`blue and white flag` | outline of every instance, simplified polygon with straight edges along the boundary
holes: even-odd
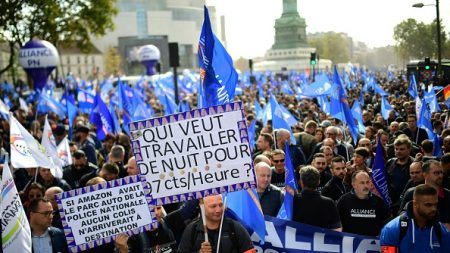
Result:
[[[93,108],[89,119],[90,123],[95,124],[97,129],[97,137],[100,141],[104,140],[108,132],[109,133],[114,133],[114,123],[111,116],[107,106],[106,105],[102,99],[99,93],[96,94],[95,99],[94,106]]]
[[[416,75],[412,74],[410,79],[410,83],[408,88],[408,92],[411,96],[411,97],[415,98],[419,96],[418,94],[417,85],[416,81],[415,76]]]
[[[316,76],[315,81],[314,83],[305,86],[305,89],[302,90],[302,94],[300,95],[303,95],[307,97],[316,97],[320,96],[329,95],[333,92],[331,83],[330,82],[326,74],[322,72],[322,74]]]
[[[0,99],[0,115],[3,119],[8,120],[9,120],[9,113],[10,107],[7,105]]]
[[[1,182],[1,204],[0,213],[2,217],[1,221],[2,225],[1,233],[2,241],[2,253],[32,253],[32,243],[30,226],[16,187],[7,161],[3,164],[3,170]]]
[[[233,101],[237,82],[238,82],[238,75],[233,66],[233,61],[223,46],[213,33],[211,27],[208,11],[205,5],[204,10],[204,19],[198,47],[198,56],[200,71],[200,88],[203,94],[201,103],[198,107],[208,107],[214,105],[220,105]]]
[[[286,164],[285,162],[286,167],[285,174],[285,194],[284,201],[278,213],[277,218],[288,220],[292,220],[293,210],[293,204],[294,196],[297,191],[297,185],[295,177],[295,173],[290,156],[289,146],[287,142],[285,144],[285,158]]]
[[[393,110],[392,106],[390,105],[385,96],[382,96],[381,99],[381,113],[384,119],[387,120],[389,117],[390,112]]]
[[[78,107],[81,112],[86,113],[90,113],[92,109],[94,104],[95,96],[92,94],[84,90],[78,89],[77,99],[78,103]]]
[[[381,139],[382,138],[378,137],[376,153],[374,160],[372,172],[371,177],[372,177],[372,181],[378,192],[381,196],[387,206],[390,208],[390,207],[392,203],[388,190],[388,186],[385,167],[384,154],[384,149],[382,145]]]
[[[227,202],[227,210],[226,214],[237,220],[248,230],[255,233],[263,243],[266,235],[266,226],[264,221],[264,217],[259,201],[258,195],[255,189],[248,189],[246,190],[242,190],[235,192],[230,192],[226,194]]]
[[[45,113],[52,112],[56,114],[57,114],[60,119],[64,119],[66,116],[66,108],[59,102],[54,99],[43,93],[42,93],[39,100],[37,108],[38,113],[39,112]]]
[[[289,131],[290,133],[291,139],[291,143],[295,145],[296,144],[296,140],[294,134],[293,136],[292,130],[290,126],[287,122],[283,115],[283,111],[280,106],[277,102],[275,97],[271,94],[270,97],[270,104],[272,115],[272,124],[274,129],[285,129]]]

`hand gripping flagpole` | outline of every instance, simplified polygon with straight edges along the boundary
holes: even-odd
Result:
[[[204,203],[203,199],[200,199],[200,207],[202,220],[203,224],[204,232],[205,242],[209,242],[207,230],[206,221],[205,210]]]

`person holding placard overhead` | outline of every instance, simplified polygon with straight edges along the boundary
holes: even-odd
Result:
[[[217,247],[220,247],[218,252],[229,253],[247,253],[256,252],[249,234],[241,224],[229,218],[224,218],[221,227],[222,216],[224,212],[224,207],[221,195],[212,195],[204,198],[205,216],[204,214],[205,226],[203,224],[202,219],[197,220],[187,226],[182,236],[178,250],[179,253],[186,253],[197,252],[204,253],[217,252]],[[207,230],[205,234],[204,226]],[[220,238],[220,244],[218,243]]]

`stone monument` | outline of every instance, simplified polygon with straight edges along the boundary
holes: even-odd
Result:
[[[266,53],[263,61],[254,64],[254,70],[259,71],[271,70],[277,72],[285,69],[290,70],[304,71],[305,69],[310,68],[310,59],[311,53],[317,50],[308,46],[306,31],[306,24],[305,19],[300,16],[297,10],[297,0],[283,0],[283,11],[281,17],[275,21],[275,41],[271,49],[269,49]],[[324,59],[320,59],[320,68],[331,67],[331,61]]]

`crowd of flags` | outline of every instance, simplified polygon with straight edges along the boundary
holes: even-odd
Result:
[[[50,89],[43,89],[40,93],[32,92],[26,100],[19,98],[20,108],[28,112],[27,102],[37,101],[37,113],[45,113],[52,112],[58,115],[60,119],[68,119],[70,128],[74,127],[74,119],[79,112],[90,114],[89,122],[96,126],[98,139],[103,140],[107,133],[129,132],[128,126],[130,122],[141,120],[155,116],[153,109],[146,101],[144,88],[145,78],[141,78],[133,88],[118,79],[116,88],[111,80],[105,80],[96,91],[91,83],[80,82],[76,89],[76,101],[73,94],[64,92],[58,101]],[[200,73],[198,77],[188,72],[180,76],[181,91],[187,93],[198,92],[198,103],[200,107],[219,105],[233,101],[236,90],[241,89],[249,83],[239,83],[238,76],[230,56],[212,31],[207,8],[204,7],[204,20],[199,41],[198,53]],[[350,108],[345,88],[353,88],[357,85],[345,72],[340,76],[335,66],[331,75],[322,72],[317,74],[313,83],[309,83],[309,73],[291,73],[289,77],[295,84],[285,81],[273,81],[273,85],[280,93],[294,95],[298,98],[316,98],[323,112],[342,121],[349,129],[354,143],[358,140],[360,133],[364,132],[364,126],[361,115],[361,110],[364,100],[355,100]],[[11,149],[11,164],[18,168],[42,167],[49,168],[55,177],[62,177],[62,167],[71,164],[70,152],[67,137],[57,146],[47,118],[45,122],[42,142],[38,143],[34,138],[9,112],[12,103],[6,95],[0,102],[0,116],[10,121]],[[256,233],[263,242],[265,237],[265,222],[255,189],[250,189],[226,194],[228,211],[248,228]],[[270,118],[275,129],[283,128],[289,131],[297,122],[294,116],[281,104],[277,100],[271,89],[265,92],[263,86],[269,73],[256,74],[259,99],[265,99],[268,94],[269,102],[262,108],[259,102],[255,102],[255,118],[266,123]],[[426,129],[429,136],[436,144],[441,140],[433,131],[431,123],[431,112],[440,111],[433,86],[423,92],[424,96],[420,99],[415,77],[411,76],[408,92],[416,101],[418,116],[417,125]],[[168,75],[150,83],[159,101],[165,107],[165,115],[190,110],[189,105],[185,100],[176,105],[174,96],[172,76]],[[18,251],[18,244],[9,242],[7,237],[3,248],[4,252],[31,252],[31,238],[29,228],[22,206],[4,230],[11,232],[9,225],[13,224],[20,246]],[[360,94],[372,90],[381,96],[381,112],[386,120],[393,109],[388,100],[389,95],[376,81],[373,75],[352,66],[350,75],[358,75],[366,82]],[[297,191],[292,163],[286,162],[286,185],[288,189],[278,217],[283,219],[292,220],[293,192]],[[9,168],[5,162],[2,179],[2,195],[1,214],[5,210],[5,206],[17,193]],[[384,163],[381,143],[379,140],[373,170],[384,177]],[[377,179],[373,182],[386,203],[390,205],[389,197],[383,189],[385,181]],[[254,147],[256,119],[249,124],[250,147]],[[443,90],[445,100],[449,103],[450,97],[450,85]],[[14,88],[3,85],[2,90],[14,93]],[[286,160],[290,161],[288,148],[286,145]],[[241,79],[250,80],[245,72]],[[70,82],[76,82],[75,78],[68,76]],[[388,73],[388,78],[392,79],[394,75]],[[295,145],[295,137],[290,141]],[[119,115],[123,122],[118,122]]]

